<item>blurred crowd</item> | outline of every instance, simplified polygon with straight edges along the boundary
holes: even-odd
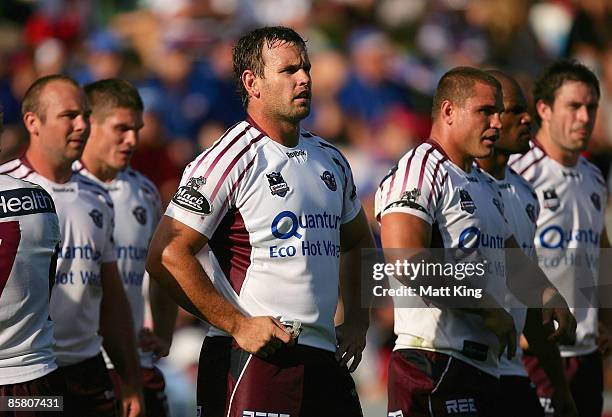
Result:
[[[264,25],[289,25],[306,38],[312,65],[313,89],[312,113],[302,126],[340,146],[353,166],[359,193],[372,221],[373,195],[380,179],[398,158],[428,136],[431,95],[440,76],[451,67],[463,65],[500,69],[517,78],[529,97],[531,82],[548,62],[560,57],[576,57],[599,75],[602,91],[598,120],[587,156],[608,174],[612,152],[612,0],[61,0],[1,0],[0,5],[0,96],[6,127],[0,161],[19,155],[27,144],[20,116],[20,101],[28,86],[38,77],[54,73],[67,73],[82,83],[110,77],[125,77],[138,87],[145,103],[145,124],[133,165],[156,183],[166,203],[173,194],[185,164],[219,137],[223,131],[244,117],[244,111],[235,90],[231,59],[232,44],[247,30]],[[363,399],[385,397],[386,359],[393,344],[392,310],[376,309],[365,363],[356,374]],[[180,384],[192,384],[202,333],[195,322],[187,316],[180,317],[174,354],[166,363],[167,370],[178,369],[174,387],[169,387],[170,395],[186,396]]]

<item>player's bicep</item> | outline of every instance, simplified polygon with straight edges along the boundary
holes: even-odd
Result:
[[[428,248],[431,244],[432,226],[428,222],[421,218],[411,214],[397,212],[393,212],[382,215],[381,222],[381,239],[383,248]]]
[[[153,257],[161,261],[164,252],[177,250],[182,252],[186,252],[195,256],[208,242],[208,238],[198,231],[171,217],[164,215],[160,221],[152,239],[149,250],[149,258]]]
[[[349,222],[341,225],[340,232],[340,244],[342,252],[346,252],[359,245],[363,246],[368,244],[373,246],[373,240],[368,221],[363,208],[361,208],[358,214]]]

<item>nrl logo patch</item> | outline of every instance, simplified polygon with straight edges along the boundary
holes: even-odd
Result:
[[[536,223],[537,219],[536,214],[536,209],[534,205],[532,204],[528,204],[525,208],[525,209],[530,220],[534,223]]]
[[[336,191],[337,190],[337,186],[335,178],[333,174],[328,171],[324,171],[321,175],[320,177],[328,188],[332,191]]]
[[[88,213],[94,223],[98,228],[102,228],[103,226],[103,214],[99,211],[96,209],[94,209]]]
[[[147,212],[145,208],[141,206],[136,206],[132,212],[138,223],[142,225],[145,225],[147,220]]]
[[[594,194],[591,194],[590,198],[595,208],[599,211],[601,210],[601,203],[600,196],[596,193],[592,193]]]
[[[189,179],[185,185],[180,187],[173,197],[171,201],[178,206],[190,212],[202,215],[210,215],[212,212],[212,205],[206,196],[198,190],[206,183],[206,177],[194,177]]]
[[[466,190],[461,189],[459,190],[460,202],[460,208],[470,214],[473,214],[476,208],[473,200],[469,194]]]
[[[543,203],[544,208],[549,209],[553,211],[556,211],[560,206],[560,202],[555,190],[551,188],[552,189],[545,190],[543,193],[544,202]]]
[[[282,176],[280,172],[272,172],[266,175],[272,195],[277,195],[281,197],[285,197],[287,193],[290,189],[285,181]]]

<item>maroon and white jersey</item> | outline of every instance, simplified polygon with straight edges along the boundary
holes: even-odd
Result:
[[[576,344],[572,346],[560,346],[561,353],[563,357],[589,354],[597,349],[596,341],[598,321],[597,308],[582,308],[586,305],[597,305],[595,292],[584,289],[597,285],[601,234],[604,227],[604,212],[607,201],[607,190],[600,170],[581,156],[575,167],[566,167],[549,157],[539,145],[532,143],[531,149],[523,156],[512,160],[511,167],[533,185],[536,192],[541,208],[537,221],[537,231],[534,241],[538,254],[539,264],[550,280],[559,290],[571,306],[580,306],[572,309],[578,323]]]
[[[108,183],[102,182],[87,170],[80,161],[76,161],[73,168],[94,182],[107,189],[113,202],[115,211],[121,215],[115,216],[115,225],[113,234],[117,258],[117,264],[123,281],[123,285],[131,308],[134,325],[134,333],[138,335],[144,324],[145,298],[143,291],[143,281],[148,278],[145,270],[145,266],[149,243],[161,216],[161,206],[159,194],[154,184],[140,173],[130,168],[121,171],[113,181]],[[139,349],[140,362],[142,367],[153,368],[153,357],[152,352],[144,352]],[[105,354],[106,365],[112,368],[112,364]]]
[[[301,131],[298,144],[292,148],[286,147],[271,139],[250,120],[233,126],[211,147],[187,166],[179,188],[165,214],[176,219],[207,237],[210,249],[211,279],[218,291],[246,314],[280,316],[301,321],[304,328],[298,343],[332,351],[337,348],[333,318],[337,304],[340,254],[340,226],[355,218],[361,208],[356,192],[349,164],[339,150],[322,139],[305,131]],[[211,328],[209,335],[224,334],[217,329]]]
[[[103,263],[116,261],[116,256],[112,239],[113,227],[113,209],[110,197],[105,189],[79,173],[74,173],[67,183],[61,184],[50,181],[33,170],[26,159],[16,159],[0,166],[0,172],[35,183],[43,187],[54,200],[59,220],[62,243],[59,251],[55,283],[51,298],[50,313],[55,325],[55,355],[60,366],[72,365],[100,354],[102,339],[98,333],[102,292],[100,267]]]
[[[478,248],[489,265],[495,266],[486,275],[486,289],[501,305],[506,291],[504,246],[511,234],[503,214],[503,207],[499,190],[486,174],[475,166],[468,174],[450,161],[439,144],[431,139],[406,154],[383,180],[376,194],[375,213],[379,219],[389,213],[405,213],[418,217],[432,225],[432,247],[447,248]],[[395,349],[418,348],[446,353],[470,364],[492,375],[498,375],[498,359],[495,353],[498,349],[498,341],[494,334],[486,330],[480,317],[457,310],[430,307],[423,301],[422,308],[395,308],[395,332],[398,336]]]
[[[60,231],[54,203],[48,193],[39,186],[4,175],[0,175],[0,385],[14,384],[36,379],[45,375],[57,368],[53,352],[53,323],[49,318],[49,297],[52,283],[49,279],[51,260],[57,246],[60,242]]]
[[[501,193],[504,207],[504,215],[518,244],[526,255],[536,260],[536,254],[533,242],[536,230],[536,223],[539,213],[539,203],[533,187],[524,179],[508,166],[506,166],[503,180],[497,180],[491,177],[491,181],[495,181]],[[500,375],[509,375],[528,376],[522,361],[522,350],[518,348],[512,360],[508,360],[505,354],[500,358]],[[509,291],[506,295],[506,306],[510,306],[509,311],[513,317],[517,333],[516,346],[519,346],[519,338],[525,324],[527,309],[516,306],[521,304]]]

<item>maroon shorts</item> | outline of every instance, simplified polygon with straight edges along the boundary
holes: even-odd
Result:
[[[113,417],[121,415],[120,406],[115,396],[112,383],[105,364],[102,353],[94,357],[72,365],[65,366],[61,368],[67,381],[68,392],[71,398],[73,408],[78,416],[87,417]]]
[[[74,415],[71,411],[69,398],[67,395],[66,381],[61,368],[41,377],[33,380],[20,383],[4,385],[0,385],[0,397],[11,397],[20,396],[24,397],[37,396],[59,396],[63,397],[64,406],[62,411],[0,411],[0,417],[51,417],[70,416]]]
[[[565,374],[580,417],[600,417],[603,409],[603,365],[600,353],[596,351],[590,354],[572,357],[562,358]],[[522,359],[531,380],[536,384],[537,393],[544,408],[547,416],[552,416],[554,412],[551,399],[554,390],[550,381],[544,372],[535,356],[525,354]]]
[[[496,407],[496,399],[499,394],[499,379],[446,354],[415,349],[402,349],[392,352],[389,368],[388,391],[388,417],[422,417],[426,416],[497,417],[499,413]]]
[[[528,377],[520,376],[500,376],[500,395],[499,404],[504,405],[499,408],[500,413],[500,417],[544,417],[544,410],[537,395],[535,386]]]
[[[163,375],[159,369],[155,367],[153,368],[141,368],[143,394],[145,405],[145,417],[166,417],[170,416],[169,408],[166,394],[165,393],[165,381]],[[122,398],[121,383],[119,375],[115,369],[109,369],[108,371],[111,377],[115,394],[118,399]]]
[[[361,407],[354,383],[346,367],[340,367],[335,359],[333,352],[301,345],[283,347],[270,357],[263,359],[243,351],[231,339],[223,337],[211,337],[205,339],[200,358],[198,377],[198,412],[201,417],[289,417],[322,417],[326,416],[349,417],[362,417]]]

